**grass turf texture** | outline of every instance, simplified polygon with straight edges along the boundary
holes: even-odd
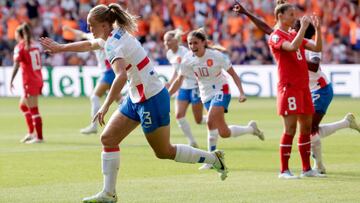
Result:
[[[282,129],[282,120],[276,114],[275,99],[250,98],[242,105],[235,100],[231,101],[230,111],[226,116],[227,123],[246,125],[250,119],[257,120],[259,127],[265,131],[266,139],[264,143],[251,135],[227,139],[219,139],[218,148],[225,150],[227,164],[230,171],[228,179],[222,183],[214,171],[198,171],[199,164],[182,164],[167,160],[159,160],[154,155],[139,127],[125,139],[121,146],[121,161],[117,189],[120,202],[155,202],[159,203],[178,202],[325,202],[357,202],[360,198],[360,134],[355,131],[347,129],[339,131],[323,140],[323,156],[329,177],[322,179],[281,180],[277,178],[279,167],[278,145]],[[51,203],[80,202],[82,198],[96,193],[102,189],[101,162],[100,158],[101,148],[98,135],[83,136],[78,130],[89,123],[90,105],[87,98],[40,98],[40,111],[43,116],[45,144],[26,145],[18,142],[26,132],[25,122],[22,114],[18,108],[18,98],[0,98],[0,202]],[[336,121],[343,118],[347,112],[353,112],[360,122],[359,99],[335,98],[328,111],[323,123]],[[189,108],[187,116],[194,134],[202,149],[206,149],[207,135],[206,126],[195,124]],[[172,100],[171,131],[171,143],[186,143],[186,140],[177,126],[173,115],[174,105]],[[290,164],[292,171],[299,175],[301,166],[295,139]],[[116,107],[115,104],[107,116],[107,120]]]

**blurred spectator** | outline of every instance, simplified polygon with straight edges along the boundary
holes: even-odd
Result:
[[[97,4],[119,3],[122,7],[139,16],[138,23],[138,30],[135,35],[145,47],[154,63],[161,64],[168,64],[165,55],[162,39],[165,32],[172,29],[180,28],[186,33],[193,29],[204,27],[209,37],[214,44],[220,44],[229,50],[231,61],[235,64],[272,64],[273,60],[266,44],[266,36],[244,16],[239,16],[231,11],[234,0],[95,0],[55,0],[51,1],[43,0],[0,0],[0,64],[12,65],[12,55],[15,29],[22,21],[30,21],[33,27],[35,39],[41,36],[48,36],[61,43],[76,40],[71,34],[62,31],[62,27],[65,25],[88,32],[86,18],[89,10]],[[288,0],[292,3],[295,3],[308,14],[316,13],[321,17],[322,25],[322,32],[324,36],[322,63],[360,63],[360,0]],[[84,65],[95,64],[94,56],[91,52],[83,54],[57,54],[49,57],[42,61],[48,64],[55,65]],[[265,20],[269,25],[274,25],[275,21],[273,13],[275,0],[240,0],[246,8]],[[182,39],[186,42],[186,34]]]

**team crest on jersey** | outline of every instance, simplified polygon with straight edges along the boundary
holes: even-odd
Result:
[[[213,66],[213,60],[212,59],[208,59],[207,62],[207,66],[209,67]]]
[[[271,39],[273,43],[277,43],[280,39],[280,37],[279,36],[275,34],[276,35],[272,35]]]

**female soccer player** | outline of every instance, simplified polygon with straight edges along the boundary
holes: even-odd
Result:
[[[112,84],[115,77],[115,74],[111,67],[111,65],[107,59],[106,60],[105,51],[102,49],[98,50],[94,50],[98,63],[98,67],[103,71],[103,75],[98,81],[96,86],[90,98],[91,104],[91,118],[93,118],[100,108],[100,99],[110,88]],[[81,30],[77,30],[67,26],[64,26],[63,29],[64,30],[71,32],[75,34],[77,38],[92,40],[94,38],[92,34],[83,32]],[[81,134],[86,134],[97,133],[97,122],[91,122],[90,125],[80,130]],[[116,101],[121,101],[121,92],[116,99]]]
[[[326,170],[322,160],[321,142],[320,139],[328,136],[340,129],[349,128],[354,129],[360,132],[360,127],[352,113],[348,113],[342,120],[336,122],[325,124],[319,124],[325,115],[328,107],[332,101],[333,93],[332,85],[331,84],[326,76],[319,66],[322,53],[305,50],[305,55],[309,71],[309,85],[312,96],[315,112],[312,119],[311,140],[311,149],[315,163],[314,168],[324,175]],[[269,35],[273,32],[273,29],[263,21],[251,13],[242,6],[241,3],[237,2],[234,7],[234,11],[240,14],[244,14],[249,17],[252,22],[265,33]],[[311,40],[315,33],[315,29],[311,23],[303,36],[307,39]],[[300,22],[298,19],[293,29],[298,30],[300,29]],[[277,4],[287,3],[283,0]]]
[[[188,139],[189,144],[194,147],[199,147],[191,131],[190,125],[186,120],[186,110],[191,102],[194,117],[197,124],[206,123],[206,116],[203,117],[203,106],[200,99],[199,94],[199,89],[198,84],[195,77],[193,73],[186,75],[184,81],[178,92],[175,103],[175,114],[178,125]],[[189,50],[183,46],[179,45],[181,41],[181,37],[182,33],[181,30],[172,30],[165,33],[164,38],[164,43],[167,50],[167,58],[172,65],[175,70],[168,85],[169,87],[178,75],[180,70],[179,69],[180,64],[184,56]]]
[[[296,132],[297,121],[300,125],[300,134],[298,142],[299,151],[301,156],[302,164],[302,170],[301,177],[320,177],[321,175],[316,170],[312,170],[310,164],[310,151],[311,143],[310,139],[312,119],[314,109],[309,88],[309,74],[304,52],[305,48],[314,51],[321,51],[322,46],[321,39],[320,23],[318,18],[305,16],[301,20],[301,26],[298,32],[293,31],[289,31],[296,21],[295,12],[295,7],[290,4],[280,4],[275,9],[275,17],[277,21],[276,29],[271,34],[268,42],[271,50],[278,64],[278,73],[279,77],[278,88],[278,113],[282,116],[284,124],[284,133],[282,136],[280,144],[281,170],[278,178],[290,179],[299,178],[291,173],[288,166],[288,161],[290,157],[293,138]],[[311,19],[316,29],[316,35],[315,44],[304,40],[304,34],[310,22]]]
[[[86,51],[100,49],[104,47],[107,58],[112,65],[116,76],[104,103],[94,118],[103,126],[105,123],[104,118],[111,104],[117,96],[127,81],[129,84],[129,95],[123,102],[120,107],[119,111],[115,111],[109,121],[101,135],[101,141],[103,146],[102,159],[102,169],[104,177],[104,187],[102,191],[93,196],[83,199],[83,202],[116,202],[117,198],[115,190],[118,171],[120,160],[120,151],[119,144],[126,137],[140,124],[148,142],[154,151],[157,157],[161,159],[171,159],[178,162],[189,163],[210,163],[218,172],[223,181],[227,176],[227,169],[224,163],[224,155],[222,151],[218,151],[211,153],[188,146],[179,144],[175,145],[170,144],[170,119],[169,115],[170,111],[170,98],[167,90],[158,78],[153,66],[140,42],[135,37],[130,34],[136,30],[136,17],[121,8],[118,4],[113,3],[108,6],[104,5],[99,5],[91,9],[88,16],[88,22],[90,29],[94,36],[95,40],[78,42],[67,44],[58,44],[46,38],[42,39],[42,43],[50,52],[69,51]]]
[[[15,77],[20,67],[22,70],[22,76],[24,93],[21,97],[20,102],[20,109],[24,114],[28,128],[28,134],[20,141],[28,144],[37,143],[43,143],[42,126],[42,121],[41,116],[39,112],[38,105],[38,96],[41,95],[41,91],[43,86],[43,80],[41,70],[42,66],[41,61],[40,50],[40,46],[33,41],[32,36],[31,30],[30,26],[26,22],[17,28],[16,33],[16,38],[19,43],[15,46],[14,53],[14,67],[11,78],[10,82],[11,92],[14,87],[13,82]]]
[[[230,102],[231,98],[229,86],[226,77],[222,72],[223,69],[228,72],[234,81],[240,93],[239,102],[245,102],[246,98],[241,84],[241,80],[232,67],[230,60],[224,54],[217,50],[209,48],[207,44],[207,37],[202,29],[191,31],[188,36],[188,45],[192,52],[186,54],[180,66],[180,73],[169,89],[170,94],[174,94],[178,90],[186,75],[195,74],[199,84],[201,100],[208,111],[207,128],[208,126],[208,151],[215,151],[217,140],[219,135],[224,138],[235,137],[245,134],[250,133],[258,137],[259,139],[264,140],[264,134],[259,130],[255,121],[250,121],[248,126],[227,125],[225,119],[224,115],[228,110],[228,106]],[[199,169],[207,169],[209,165],[204,165]]]

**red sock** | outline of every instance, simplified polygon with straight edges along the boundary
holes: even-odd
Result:
[[[32,132],[33,134],[34,128],[32,117],[30,112],[27,106],[23,104],[21,104],[20,107],[21,110],[24,114],[26,121],[26,123],[28,127],[28,131],[31,135]]]
[[[282,173],[287,170],[289,170],[288,161],[290,159],[292,144],[294,136],[289,135],[284,133],[281,138],[280,143],[280,151],[281,169],[281,173]]]
[[[303,171],[307,171],[311,169],[310,161],[311,143],[310,138],[310,134],[300,134],[298,141],[298,148],[301,156],[302,164]]]
[[[37,134],[37,138],[39,139],[43,139],[42,132],[42,121],[41,117],[39,113],[38,107],[32,107],[34,108],[30,108],[30,110],[34,124]]]

